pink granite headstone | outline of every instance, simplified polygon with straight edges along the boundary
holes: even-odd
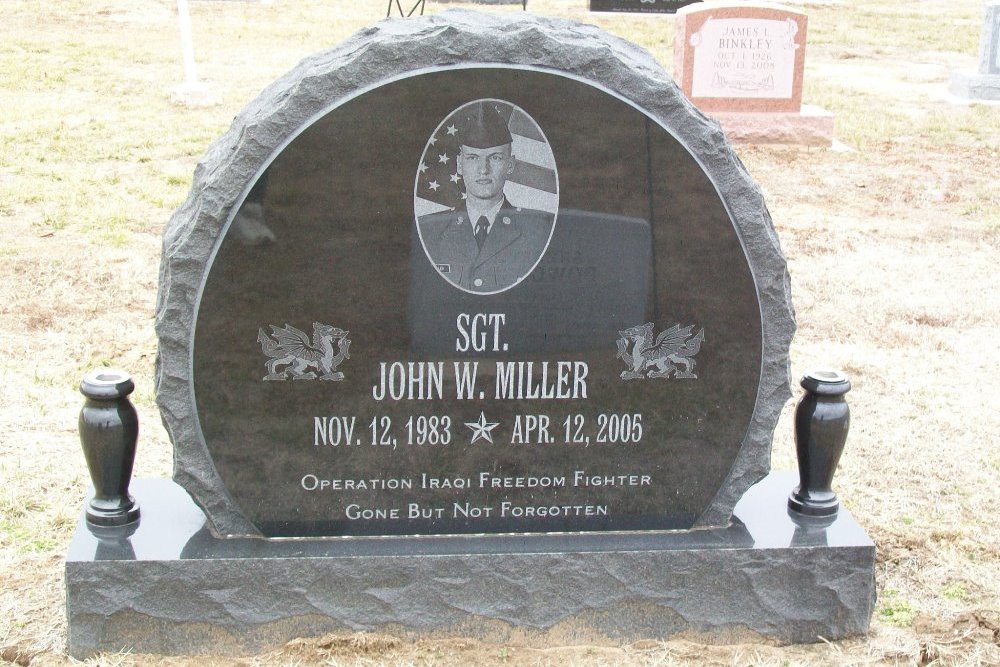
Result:
[[[675,67],[682,89],[703,110],[753,111],[799,111],[801,104],[807,18],[805,14],[775,5],[725,2],[690,5],[679,10],[676,18]]]
[[[796,143],[831,145],[834,119],[828,111],[802,106],[802,90],[806,45],[807,15],[777,4],[734,2],[706,2],[683,7],[677,11],[674,61],[675,77],[682,90],[696,106],[718,119],[731,140],[764,143]]]

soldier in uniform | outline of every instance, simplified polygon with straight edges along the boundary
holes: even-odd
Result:
[[[506,122],[497,110],[487,103],[479,103],[462,121],[460,131],[461,150],[457,160],[457,172],[466,187],[464,205],[452,210],[421,217],[418,221],[420,234],[428,254],[440,274],[455,285],[473,292],[492,293],[506,289],[523,279],[535,265],[546,248],[554,222],[553,215],[547,212],[517,207],[507,200],[503,188],[514,169],[515,161],[512,151],[512,137]]]

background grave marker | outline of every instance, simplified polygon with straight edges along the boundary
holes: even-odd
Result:
[[[957,96],[965,98],[994,101],[1000,101],[1000,3],[996,0],[987,0],[985,7],[980,42],[978,70],[974,71],[958,70],[951,74],[950,91]]]
[[[833,115],[815,107],[801,105],[806,48],[807,16],[802,12],[775,4],[761,3],[710,2],[687,6],[678,12],[675,25],[674,58],[675,77],[682,89],[698,107],[718,119],[731,141],[757,143],[792,143],[814,145],[831,145],[833,133]]]

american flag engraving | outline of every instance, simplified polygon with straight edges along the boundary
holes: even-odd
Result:
[[[505,101],[490,99],[472,103],[484,103],[496,109],[507,122],[512,138],[511,151],[515,160],[514,170],[503,191],[514,205],[556,213],[558,206],[558,183],[554,156],[540,128],[523,110]],[[465,188],[457,171],[457,158],[460,148],[459,138],[460,118],[468,105],[464,105],[448,116],[441,124],[429,140],[417,172],[414,203],[416,217],[462,207],[465,198]]]

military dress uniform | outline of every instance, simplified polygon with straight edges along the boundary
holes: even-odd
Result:
[[[464,207],[421,217],[418,222],[422,241],[438,273],[454,285],[472,292],[491,293],[508,288],[526,276],[541,257],[549,240],[554,220],[552,214],[542,211],[511,206],[505,197],[491,229],[480,247],[475,237],[476,220],[470,220]]]

